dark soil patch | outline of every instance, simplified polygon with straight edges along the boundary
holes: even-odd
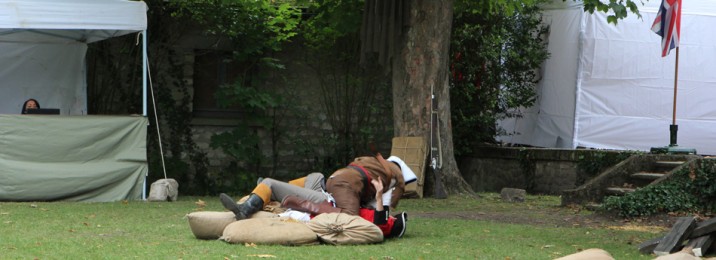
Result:
[[[678,216],[674,216],[667,214],[658,215],[633,219],[626,219],[610,214],[595,212],[584,213],[577,210],[566,208],[536,209],[520,209],[516,206],[516,210],[509,212],[493,212],[471,211],[447,212],[421,212],[410,214],[416,217],[454,219],[475,220],[492,221],[500,223],[513,224],[520,224],[551,227],[582,227],[603,228],[632,226],[640,226],[644,228],[665,229],[670,229]]]

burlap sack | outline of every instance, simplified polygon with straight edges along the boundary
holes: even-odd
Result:
[[[654,260],[698,260],[702,258],[695,256],[695,255],[684,252],[678,252],[670,254],[656,257]]]
[[[223,233],[225,227],[231,223],[236,221],[234,213],[227,211],[223,212],[207,211],[203,211],[199,212],[193,212],[186,215],[192,232],[197,239],[218,239]],[[263,211],[259,211],[251,216],[251,218],[273,218],[278,216],[273,213]]]
[[[592,249],[587,249],[580,252],[569,255],[559,258],[554,260],[588,260],[586,259],[593,260],[614,260],[614,258],[606,251],[602,249],[594,248],[590,248]]]
[[[306,225],[317,234],[320,240],[325,243],[336,245],[361,244],[377,243],[382,242],[384,238],[381,230],[374,224],[358,216],[355,216],[344,213],[324,213],[315,217]]]
[[[299,245],[314,244],[318,243],[316,234],[304,224],[289,219],[281,218],[253,218],[234,222],[226,226],[220,239],[232,244],[243,243],[268,244],[291,245]]]
[[[186,215],[192,232],[197,239],[216,239],[220,237],[225,227],[231,223],[236,221],[234,213],[228,212],[199,211],[201,212],[193,212]]]
[[[173,179],[160,179],[151,184],[149,194],[147,198],[148,201],[176,201],[178,196],[178,182]]]

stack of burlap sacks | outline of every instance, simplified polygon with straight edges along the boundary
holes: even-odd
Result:
[[[262,244],[295,245],[304,245],[324,243],[336,245],[355,244],[366,244],[382,242],[384,238],[381,230],[374,224],[358,216],[354,216],[343,213],[327,213],[316,216],[307,223],[301,222],[266,211],[257,212],[248,219],[237,221],[234,214],[230,212],[199,211],[186,214],[192,232],[197,239],[218,239],[234,244],[243,244],[247,243]]]
[[[590,248],[592,249],[587,249],[580,252],[569,255],[555,259],[556,260],[615,260],[606,250],[595,248]],[[654,260],[698,260],[703,259],[692,254],[688,251],[683,251],[677,252],[670,254],[656,257]],[[713,259],[712,257],[707,259]]]

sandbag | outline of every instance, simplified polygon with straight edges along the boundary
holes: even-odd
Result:
[[[259,244],[298,245],[314,244],[319,243],[316,234],[304,224],[289,219],[281,218],[253,218],[233,222],[226,226],[221,237],[218,239],[234,244],[252,243]]]
[[[186,215],[192,232],[197,239],[218,239],[223,233],[226,226],[236,221],[234,213],[229,211],[222,212],[208,211],[201,211],[199,212],[193,212]],[[260,211],[253,214],[250,218],[273,218],[279,216],[273,213],[264,211]]]
[[[320,241],[330,244],[337,245],[362,244],[379,243],[383,241],[384,237],[382,231],[375,224],[360,217],[343,213],[324,213],[313,218],[307,225],[314,232],[318,235]]]
[[[701,259],[701,258],[689,253],[685,252],[676,252],[671,254],[659,256],[653,260],[697,260]]]
[[[606,251],[602,249],[594,248],[590,248],[592,249],[587,249],[580,252],[569,255],[555,259],[556,260],[611,260],[615,259]]]
[[[220,237],[225,227],[231,223],[236,221],[234,212],[223,212],[203,211],[198,212],[193,212],[186,215],[192,232],[197,239],[216,239]]]
[[[160,179],[151,184],[149,194],[147,198],[148,201],[176,201],[178,196],[178,182],[173,179]]]

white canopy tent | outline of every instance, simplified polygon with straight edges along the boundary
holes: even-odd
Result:
[[[553,148],[568,148],[585,147],[589,148],[648,151],[653,147],[664,147],[668,145],[673,111],[675,54],[662,58],[660,54],[660,37],[650,30],[658,10],[661,0],[650,0],[640,7],[641,19],[630,13],[627,19],[618,21],[618,25],[608,24],[604,13],[585,13],[581,4],[570,1],[556,0],[544,10],[544,23],[551,27],[547,47],[552,56],[544,63],[537,91],[539,96],[535,107],[524,109],[524,118],[504,120],[498,124],[506,130],[518,134],[498,137],[502,142]],[[716,24],[716,0],[684,0],[682,14],[676,118],[679,147],[695,148],[699,154],[716,154],[716,109],[712,102],[716,99],[716,74],[711,71],[716,65],[716,35],[709,33]]]
[[[0,65],[0,74],[2,95],[0,95],[0,114],[16,114],[20,113],[23,102],[29,98],[36,98],[43,107],[60,108],[62,115],[79,115],[86,114],[86,80],[85,55],[88,43],[122,35],[145,31],[147,26],[146,3],[139,1],[107,0],[0,0]]]
[[[131,33],[144,33],[147,27],[147,6],[143,1],[106,0],[0,0],[0,91],[0,147],[0,200],[28,201],[33,200],[111,201],[125,199],[138,199],[144,196],[144,182],[148,170],[146,156],[146,117],[129,116],[77,116],[87,114],[86,77],[85,54],[89,43]],[[42,108],[60,108],[61,116],[19,115],[24,101],[30,98],[37,98]],[[144,75],[144,115],[146,116],[146,37],[142,37]]]

